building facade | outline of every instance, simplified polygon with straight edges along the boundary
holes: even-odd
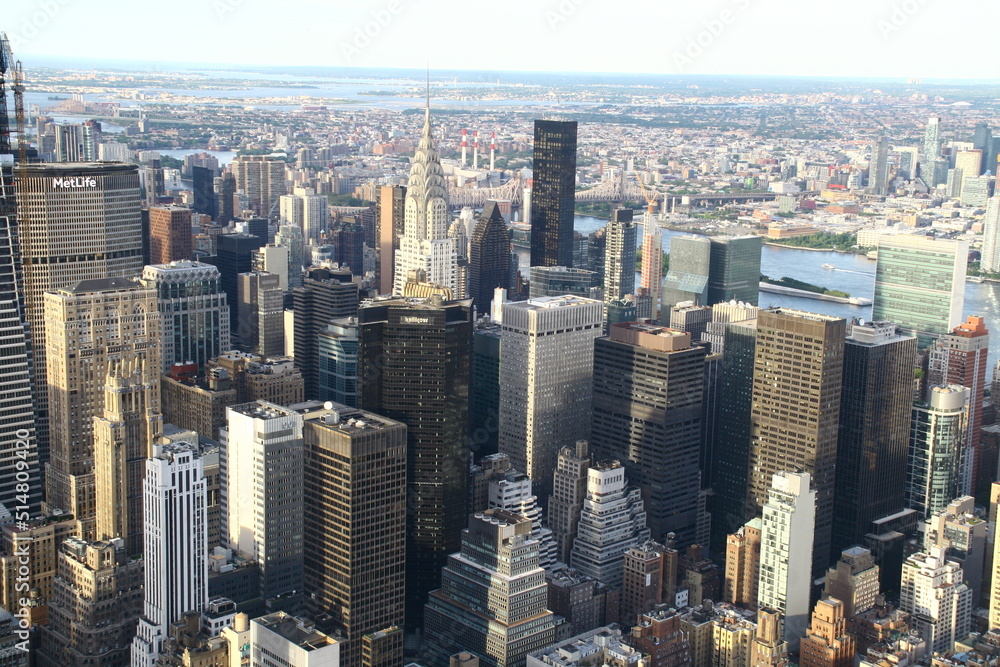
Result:
[[[573,244],[576,173],[577,121],[562,121],[536,120],[534,126],[533,162],[531,200],[531,243],[530,266],[556,266],[573,267]]]

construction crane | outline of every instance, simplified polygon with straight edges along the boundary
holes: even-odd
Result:
[[[9,118],[7,112],[6,89],[6,80],[7,73],[13,65],[13,59],[9,41],[5,32],[0,32],[0,155],[11,153]]]
[[[647,204],[647,213],[650,217],[654,214],[656,201],[658,193],[647,190],[643,180],[640,175],[636,170],[632,170],[639,184]]]

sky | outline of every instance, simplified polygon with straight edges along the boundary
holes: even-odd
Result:
[[[489,3],[473,0],[179,0],[155,3],[137,0],[7,0],[0,28],[8,33],[16,55],[29,71],[32,61],[71,66],[79,58],[142,62],[148,67],[177,62],[283,66],[326,66],[568,72],[628,72],[662,74],[712,74],[1000,80],[1000,49],[991,38],[1000,19],[1000,4],[991,0],[565,0],[511,0]]]

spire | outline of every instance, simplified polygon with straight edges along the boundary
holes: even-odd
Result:
[[[429,67],[428,65],[426,76],[426,95],[425,118],[425,125],[429,127],[430,119],[430,99],[429,76]]]

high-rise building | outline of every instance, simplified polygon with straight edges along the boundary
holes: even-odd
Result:
[[[553,473],[552,491],[548,505],[548,525],[553,531],[557,549],[557,557],[560,562],[568,563],[578,527],[579,518],[587,491],[587,476],[591,461],[587,440],[579,440],[574,446],[561,448],[557,457],[557,463]]]
[[[613,458],[623,461],[630,481],[640,488],[646,507],[648,525],[655,540],[662,541],[668,533],[675,533],[679,545],[685,546],[696,541],[701,481],[699,466],[706,347],[691,345],[691,335],[664,327],[633,322],[612,325],[609,337],[597,339],[594,344],[593,381],[593,407],[591,411],[591,446],[597,459]]]
[[[864,543],[864,536],[872,531],[872,522],[899,512],[905,508],[905,477],[899,472],[905,470],[917,342],[914,337],[900,334],[894,323],[855,321],[844,345],[844,360],[838,435],[832,545],[834,555],[847,548]]]
[[[651,308],[650,319],[657,321],[659,317],[661,293],[663,288],[663,264],[662,233],[655,213],[647,209],[643,219],[642,260],[641,287],[651,301]]]
[[[260,597],[269,602],[279,596],[301,595],[303,591],[303,497],[304,456],[302,416],[297,412],[263,401],[227,407],[227,428],[222,433],[222,494],[224,521],[224,543],[244,557],[257,562],[260,568]]]
[[[387,294],[391,292],[395,273],[395,254],[399,247],[399,239],[404,233],[405,210],[406,194],[407,190],[405,186],[381,186],[378,203],[378,270],[377,274],[379,294]]]
[[[192,210],[186,207],[170,205],[149,206],[150,243],[150,264],[168,264],[174,261],[193,259],[193,237],[191,217]]]
[[[288,291],[292,271],[301,274],[301,267],[290,266],[290,247],[276,243],[263,246],[254,251],[252,258],[253,271],[264,271],[278,275],[279,283],[281,291]]]
[[[279,198],[279,219],[282,225],[288,225],[297,227],[301,230],[306,243],[319,241],[321,233],[328,230],[329,218],[329,201],[326,195],[316,193],[313,188],[297,188],[293,189],[293,194],[287,195],[283,194]]]
[[[461,532],[468,517],[465,510],[467,494],[468,450],[466,443],[468,423],[469,364],[472,327],[471,300],[445,301],[440,295],[421,300],[382,299],[369,302],[358,311],[359,339],[360,404],[362,408],[407,424],[407,584],[406,625],[411,630],[421,627],[427,594],[440,586],[440,572],[448,556],[460,547]]]
[[[150,265],[143,268],[141,281],[145,288],[155,290],[160,316],[162,369],[167,372],[174,363],[194,362],[200,369],[211,359],[230,349],[230,316],[227,296],[222,289],[220,273],[215,266],[199,262],[183,261],[168,264]]]
[[[836,564],[828,570],[825,582],[824,596],[837,599],[843,603],[843,616],[850,621],[857,614],[868,610],[875,606],[880,591],[879,568],[869,550],[859,546],[855,546],[844,550]]]
[[[928,237],[895,235],[882,237],[879,243],[872,320],[897,322],[901,333],[917,336],[919,348],[926,348],[936,337],[947,333],[960,324],[963,309],[968,248],[968,242]]]
[[[782,625],[781,612],[775,609],[763,608],[758,611],[757,626],[751,649],[749,667],[785,667],[789,666],[788,653],[788,643],[782,638]]]
[[[664,602],[664,594],[667,588],[665,579],[669,576],[666,559],[669,549],[651,540],[631,547],[625,552],[623,562],[623,582],[620,603],[620,618],[625,626],[629,626],[638,621],[641,615],[652,610],[658,605]]]
[[[729,322],[722,325],[723,355],[719,384],[725,388],[716,404],[714,442],[711,447],[716,457],[712,469],[711,526],[713,549],[721,549],[728,534],[732,534],[750,518],[746,509],[745,492],[748,483],[751,442],[751,422],[753,401],[757,327],[756,319]]]
[[[54,124],[54,136],[55,162],[72,163],[93,162],[98,159],[98,147],[102,138],[101,124],[97,121],[89,120],[82,124]]]
[[[493,509],[471,516],[468,529],[462,531],[461,552],[450,555],[442,574],[442,588],[431,593],[425,611],[424,657],[429,664],[444,665],[450,655],[465,650],[477,655],[483,664],[498,667],[512,667],[523,665],[527,654],[550,645],[555,640],[553,614],[547,608],[547,591],[544,571],[538,561],[539,544],[531,536],[532,523],[529,519],[505,510]]]
[[[888,190],[889,164],[888,160],[889,140],[887,136],[881,135],[873,142],[871,150],[871,156],[869,163],[868,189],[872,194],[879,195],[886,195]]]
[[[216,194],[214,188],[214,183],[216,170],[203,166],[191,166],[193,199],[192,208],[194,212],[208,215],[214,220],[218,215]]]
[[[767,501],[762,508],[760,564],[760,576],[758,584],[758,606],[777,610],[782,614],[784,639],[794,651],[806,629],[809,613],[809,603],[813,564],[813,540],[818,493],[810,488],[811,479],[808,473],[779,472],[774,474]]]
[[[649,661],[644,663],[650,667],[682,667],[694,664],[692,648],[688,633],[684,630],[680,612],[667,606],[641,613],[637,623],[633,628],[628,644],[649,655]],[[632,622],[626,621],[626,627]]]
[[[933,547],[945,548],[945,556],[961,566],[965,575],[965,582],[972,592],[972,599],[977,606],[982,596],[984,567],[986,563],[986,544],[987,524],[983,511],[975,509],[975,499],[971,496],[963,496],[950,502],[944,510],[931,516],[925,523],[924,542],[924,551],[928,552]]]
[[[556,266],[573,267],[573,243],[576,175],[577,121],[535,120],[534,133],[531,208],[531,241],[530,266]]]
[[[13,157],[0,149],[0,357],[5,361],[0,376],[0,401],[4,406],[5,417],[0,428],[0,505],[13,517],[25,509],[33,515],[38,511],[42,499],[39,463],[39,443],[33,394],[45,394],[45,385],[36,386],[33,392],[30,339],[25,308],[25,295],[13,176]],[[22,492],[25,481],[28,485],[28,493]],[[0,127],[5,127],[6,119],[0,119]]]
[[[843,602],[834,598],[826,597],[817,602],[812,615],[810,626],[800,645],[799,666],[804,667],[850,667],[854,666],[856,643],[854,637],[847,633],[847,623]]]
[[[49,460],[48,411],[45,314],[43,296],[46,291],[65,287],[81,280],[105,278],[135,278],[142,269],[141,195],[136,165],[112,164],[39,163],[20,166],[15,189],[23,284],[23,303],[30,328],[35,394],[36,429],[40,464]]]
[[[148,205],[154,205],[166,194],[164,172],[161,162],[159,158],[155,158],[148,161],[143,170],[143,177],[145,189],[145,199]]]
[[[256,250],[266,244],[266,240],[247,234],[223,234],[217,238],[217,257],[207,259],[218,268],[220,275],[220,284],[227,297],[227,302],[230,307],[230,326],[232,332],[238,328],[238,309],[236,305],[239,301],[238,287],[239,283],[239,274],[253,271],[253,255]]]
[[[238,274],[238,301],[236,305],[238,313],[237,336],[241,346],[266,358],[283,355],[284,349],[284,320],[283,295],[278,274],[262,271],[252,271]]]
[[[542,502],[546,502],[551,492],[550,475],[561,447],[570,445],[589,436],[593,378],[594,340],[602,334],[603,308],[601,302],[566,295],[561,297],[545,297],[524,302],[505,302],[502,309],[500,380],[499,451],[510,456],[512,467],[525,472],[536,483],[535,490]]]
[[[624,208],[613,210],[611,220],[607,223],[604,274],[604,299],[605,303],[622,299],[627,295],[635,293],[635,265],[637,238],[637,228],[633,220],[633,210]]]
[[[280,225],[273,242],[279,246],[287,248],[288,252],[287,262],[288,266],[288,289],[293,289],[302,285],[303,277],[303,268],[307,263],[305,248],[305,241],[303,237],[301,228],[291,225]]]
[[[489,323],[477,323],[477,327],[473,333],[470,387],[469,424],[470,446],[477,458],[498,452],[499,403],[500,389],[500,358],[501,326],[490,321]],[[496,297],[498,303],[502,303],[505,298],[502,294]]]
[[[963,454],[962,476],[959,495],[973,495],[986,496],[988,485],[994,481],[995,471],[979,465],[983,455],[980,449],[981,429],[983,422],[983,409],[988,361],[989,332],[986,328],[984,318],[980,316],[968,316],[965,322],[956,327],[950,334],[942,336],[933,343],[929,351],[927,381],[929,385],[954,384],[969,388],[969,410],[965,450]]]
[[[705,306],[698,306],[683,302],[674,306],[661,314],[661,319],[672,329],[690,334],[691,340],[696,342],[702,340],[702,334],[707,330],[707,326],[711,321],[714,313],[713,307]]]
[[[237,190],[245,194],[254,213],[267,217],[278,207],[278,197],[286,194],[285,163],[280,157],[259,155],[239,155],[234,158],[231,167]]]
[[[761,529],[762,525],[760,517],[756,517],[744,525],[734,534],[727,536],[725,556],[725,574],[723,599],[727,602],[739,605],[746,608],[754,608],[757,604],[758,585],[760,573]]]
[[[145,523],[144,556],[145,570],[144,609],[132,648],[132,666],[151,667],[155,664],[170,624],[180,620],[186,611],[201,612],[208,603],[207,528],[207,485],[202,457],[197,445],[182,442],[157,445],[146,463],[143,496]]]
[[[488,202],[478,219],[470,239],[469,274],[469,294],[478,312],[485,313],[489,311],[495,288],[512,289],[510,264],[512,248],[508,231],[499,206],[496,202]]]
[[[317,630],[312,621],[280,611],[251,619],[247,634],[232,632],[226,633],[229,644],[229,655],[232,660],[239,661],[243,655],[248,655],[252,665],[294,665],[298,667],[326,667],[330,665],[340,665],[341,642]]]
[[[332,319],[356,316],[358,309],[359,289],[350,272],[323,268],[312,268],[306,274],[302,286],[292,291],[293,297],[295,357],[296,366],[301,370],[306,384],[306,398],[319,400],[319,368],[320,359],[318,337]]]
[[[143,612],[143,590],[144,560],[129,558],[122,539],[89,543],[74,536],[63,541],[57,557],[56,574],[52,582],[53,594],[48,606],[48,623],[40,628],[39,647],[35,659],[40,667],[59,667],[90,664],[113,667],[131,667],[130,650],[136,631],[136,620]]]
[[[622,588],[624,573],[624,553],[631,547],[649,540],[650,532],[646,525],[646,516],[639,489],[628,484],[625,468],[617,461],[604,461],[589,468],[587,475],[587,489],[570,558],[570,565],[578,571],[614,588]]]
[[[234,206],[234,199],[236,191],[236,182],[231,172],[227,171],[213,181],[214,188],[216,193],[216,215],[215,222],[221,225],[225,225],[234,219],[235,215]]]
[[[983,207],[987,205],[989,199],[993,193],[994,179],[988,175],[980,176],[963,177],[961,184],[961,203],[966,206]]]
[[[459,287],[457,277],[457,254],[454,240],[448,236],[449,221],[447,185],[431,129],[429,101],[428,100],[422,136],[413,159],[406,194],[403,235],[399,238],[399,250],[394,254],[395,270],[392,293],[397,296],[403,295],[406,282],[426,282],[456,291]]]
[[[103,413],[94,417],[94,470],[97,537],[103,541],[122,537],[130,557],[142,554],[144,533],[142,480],[145,473],[146,459],[151,456],[153,443],[162,430],[162,418],[156,405],[149,405],[158,394],[158,368],[149,369],[141,358],[110,361],[104,388]]]
[[[358,323],[356,317],[332,319],[325,330],[320,332],[317,339],[319,359],[318,368],[319,378],[319,401],[331,401],[353,407],[358,407]]]
[[[988,599],[984,600],[989,610],[989,628],[1000,627],[1000,552],[1000,539],[996,538],[995,529],[989,533],[993,544],[989,546],[992,559],[984,573],[988,578],[989,584]],[[995,482],[991,485],[990,524],[995,527],[997,518],[997,508],[1000,503],[1000,482]]]
[[[375,414],[335,404],[331,407],[304,412],[305,471],[304,484],[304,533],[305,537],[304,580],[307,607],[314,619],[327,619],[343,638],[340,660],[343,667],[378,667],[402,662],[402,636],[380,663],[372,664],[363,660],[363,637],[375,633],[404,627],[406,499],[406,425]]]
[[[982,172],[984,154],[982,149],[973,148],[975,149],[959,151],[954,155],[954,168],[961,170],[964,177],[963,181],[967,178],[974,178],[979,176]]]
[[[962,463],[966,448],[970,395],[968,388],[958,385],[941,385],[930,388],[928,400],[914,403],[912,410],[908,462],[906,469],[906,507],[918,511],[920,518],[925,519],[945,509],[952,500],[960,495]]]
[[[767,500],[773,474],[799,469],[807,473],[816,493],[815,534],[812,544],[814,551],[812,563],[818,577],[829,566],[839,419],[844,357],[845,320],[835,317],[779,308],[760,311],[757,320],[757,339],[753,378],[748,496],[748,511],[752,517]],[[796,635],[800,636],[805,627],[804,620]]]
[[[700,236],[678,236],[670,239],[670,265],[663,283],[662,311],[666,312],[677,303],[692,302],[697,305],[708,303],[708,284],[711,267],[711,242],[709,238]]]
[[[927,552],[913,554],[904,562],[900,595],[900,609],[911,615],[911,626],[920,632],[927,644],[928,650],[939,653],[952,651],[956,640],[965,637],[969,630],[973,605],[972,591],[963,581],[963,570],[956,562],[946,560],[944,548],[934,547]]]
[[[735,300],[739,302],[756,305],[758,301],[762,239],[756,235],[747,236],[718,236],[710,238],[711,246],[710,272],[708,282],[708,301],[703,305],[711,305]]]
[[[104,414],[104,384],[111,361],[142,361],[149,374],[155,374],[161,367],[159,342],[160,326],[155,292],[131,280],[121,279],[86,280],[45,294],[45,319],[47,334],[47,356],[53,363],[47,367],[52,451],[47,476],[46,502],[50,506],[71,512],[77,518],[83,539],[94,539],[96,513],[94,490],[94,418]],[[159,412],[159,386],[154,383],[147,397],[146,409]]]
[[[542,511],[537,502],[537,498],[532,491],[532,482],[524,473],[509,469],[500,474],[494,475],[488,484],[488,509],[503,509],[529,519],[532,523],[530,537],[538,543],[539,565],[548,571],[556,564],[556,547],[552,530],[542,524]]]
[[[361,224],[356,222],[341,221],[326,234],[331,253],[331,261],[342,268],[349,269],[353,275],[364,276],[365,272],[364,265],[365,231]]]
[[[529,298],[533,299],[543,297],[556,297],[569,294],[586,298],[599,298],[600,285],[598,281],[599,275],[595,271],[559,266],[532,266],[530,270]]]
[[[929,188],[937,184],[929,181],[933,180],[933,164],[940,154],[941,150],[940,125],[940,117],[936,116],[931,116],[928,120],[925,131],[921,157],[921,176]]]
[[[990,273],[1000,272],[1000,196],[994,196],[989,199],[986,206],[986,214],[984,219],[983,242],[980,265],[982,271]]]

